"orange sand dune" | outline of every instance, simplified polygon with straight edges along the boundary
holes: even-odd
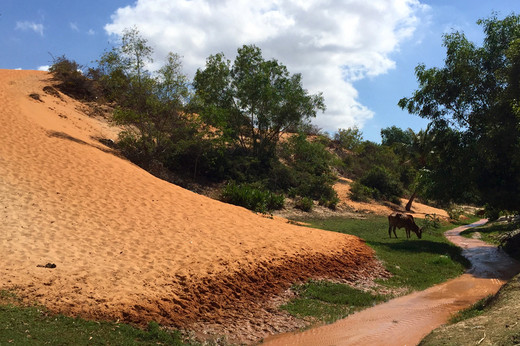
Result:
[[[153,320],[163,324],[188,328],[212,328],[214,332],[236,334],[255,334],[256,338],[285,329],[274,322],[254,323],[254,317],[265,314],[269,299],[287,289],[292,282],[313,277],[340,278],[347,281],[379,275],[384,272],[367,246],[357,237],[296,226],[258,216],[245,209],[229,205],[204,197],[158,179],[116,155],[95,138],[115,138],[116,132],[103,122],[87,116],[80,111],[82,105],[62,94],[58,97],[46,94],[42,88],[52,83],[46,72],[0,70],[0,254],[0,289],[13,289],[28,302],[36,301],[57,312],[94,318],[106,318],[141,323]],[[37,267],[50,262],[56,264],[56,269]],[[33,93],[40,94],[40,100],[29,97]]]
[[[388,215],[395,211],[405,212],[412,215],[417,218],[425,218],[426,214],[435,215],[444,219],[448,219],[449,215],[445,210],[432,207],[415,201],[413,204],[410,212],[406,212],[404,208],[408,201],[407,199],[402,198],[400,207],[396,206],[392,208],[386,205],[375,203],[370,203],[353,201],[349,198],[350,192],[350,186],[352,180],[345,178],[340,178],[334,186],[340,200],[338,207],[341,208],[347,208],[356,212],[360,212],[373,213],[379,215]]]

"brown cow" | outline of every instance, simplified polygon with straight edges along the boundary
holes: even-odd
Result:
[[[420,240],[422,236],[422,228],[419,228],[415,223],[414,219],[412,215],[397,213],[393,213],[388,216],[389,224],[389,228],[388,232],[391,239],[391,234],[392,230],[396,239],[397,237],[396,232],[396,228],[400,229],[404,227],[406,231],[407,238],[410,238],[410,231],[413,231]]]

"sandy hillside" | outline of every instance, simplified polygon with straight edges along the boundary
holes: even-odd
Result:
[[[404,212],[412,215],[416,218],[420,218],[424,219],[426,215],[434,215],[448,220],[449,216],[445,210],[436,208],[417,202],[418,201],[413,202],[412,207],[410,212],[406,212],[404,208],[408,201],[407,199],[401,199],[401,205],[400,207],[374,203],[357,202],[349,199],[351,180],[346,178],[340,178],[334,187],[340,199],[339,208],[348,209],[355,212],[370,213],[381,215],[388,215],[393,212],[396,211]]]
[[[54,311],[92,318],[107,318],[142,323],[152,320],[177,327],[206,328],[211,332],[258,337],[290,328],[290,319],[268,309],[270,298],[288,288],[292,282],[311,277],[327,277],[351,280],[378,275],[384,272],[372,256],[372,252],[361,240],[352,236],[295,226],[282,221],[260,217],[245,209],[225,204],[196,194],[158,179],[116,155],[95,138],[115,138],[116,133],[104,123],[82,113],[80,104],[62,94],[57,97],[42,91],[50,84],[49,75],[45,72],[0,70],[0,254],[0,289],[13,289],[28,302],[39,302]],[[37,266],[55,263],[54,269]]]

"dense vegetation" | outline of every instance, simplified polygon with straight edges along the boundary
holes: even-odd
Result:
[[[486,204],[489,216],[497,216],[500,210],[518,211],[520,199],[520,129],[518,124],[520,85],[520,17],[511,15],[502,20],[493,17],[480,21],[486,36],[482,48],[468,41],[463,33],[456,32],[443,36],[447,54],[444,68],[430,68],[420,65],[415,69],[420,88],[410,97],[401,99],[398,104],[409,112],[431,120],[427,128],[418,132],[393,126],[381,130],[381,144],[363,140],[362,133],[357,127],[339,130],[332,136],[310,124],[310,120],[326,108],[322,94],[311,95],[302,87],[302,75],[291,74],[280,61],[263,59],[261,49],[251,44],[239,48],[233,63],[221,53],[209,56],[204,67],[199,69],[191,83],[182,72],[182,61],[176,53],[167,54],[165,65],[153,71],[148,70],[153,50],[135,28],[126,30],[120,43],[100,57],[97,67],[87,69],[63,57],[56,59],[51,69],[63,92],[86,100],[112,103],[115,107],[113,121],[124,128],[117,145],[128,158],[146,169],[167,172],[168,179],[180,185],[219,183],[230,184],[223,196],[227,201],[260,211],[283,207],[284,203],[278,196],[293,198],[302,209],[310,210],[316,202],[334,209],[338,200],[332,186],[338,173],[354,180],[350,197],[363,201],[374,199],[399,203],[399,197],[409,196],[408,211],[416,196],[447,207],[452,203]]]
[[[430,126],[432,155],[428,158],[428,171],[426,175],[425,192],[433,198],[445,201],[453,200],[464,202],[470,200],[487,203],[489,210],[505,210],[518,211],[520,207],[520,130],[519,122],[520,110],[520,16],[513,14],[501,20],[494,16],[477,22],[484,28],[485,39],[481,47],[469,41],[462,32],[453,32],[444,36],[446,51],[445,67],[439,68],[427,68],[423,65],[418,65],[415,72],[420,86],[411,97],[401,99],[399,105],[410,112],[431,120]]]

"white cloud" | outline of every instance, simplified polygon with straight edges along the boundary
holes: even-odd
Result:
[[[93,29],[89,29],[87,32],[87,34],[91,36],[94,35],[95,35],[95,31]]]
[[[72,22],[69,23],[70,28],[74,31],[79,31],[78,25],[76,23]]]
[[[399,43],[411,37],[419,23],[418,15],[427,7],[416,0],[347,0],[343,1],[323,0],[268,0],[260,1],[238,0],[138,0],[134,5],[118,9],[105,27],[106,33],[120,35],[125,28],[137,26],[141,34],[155,49],[155,60],[160,63],[170,50],[184,57],[183,61],[187,73],[192,77],[197,68],[204,67],[205,59],[211,54],[222,52],[232,61],[236,53],[236,49],[244,44],[254,44],[261,47],[265,59],[275,58],[288,66],[290,73],[302,73],[304,85],[311,93],[323,92],[328,110],[313,122],[325,130],[334,131],[340,127],[363,126],[364,122],[373,116],[373,112],[358,101],[353,82],[369,76],[376,76],[396,67],[389,55],[399,49]]]
[[[31,30],[37,33],[41,36],[43,36],[43,32],[44,28],[43,24],[38,24],[34,22],[24,21],[22,22],[18,21],[20,22],[16,22],[16,26],[15,29],[24,31]]]
[[[49,71],[50,67],[50,65],[43,65],[41,66],[40,66],[36,69],[39,71]]]

